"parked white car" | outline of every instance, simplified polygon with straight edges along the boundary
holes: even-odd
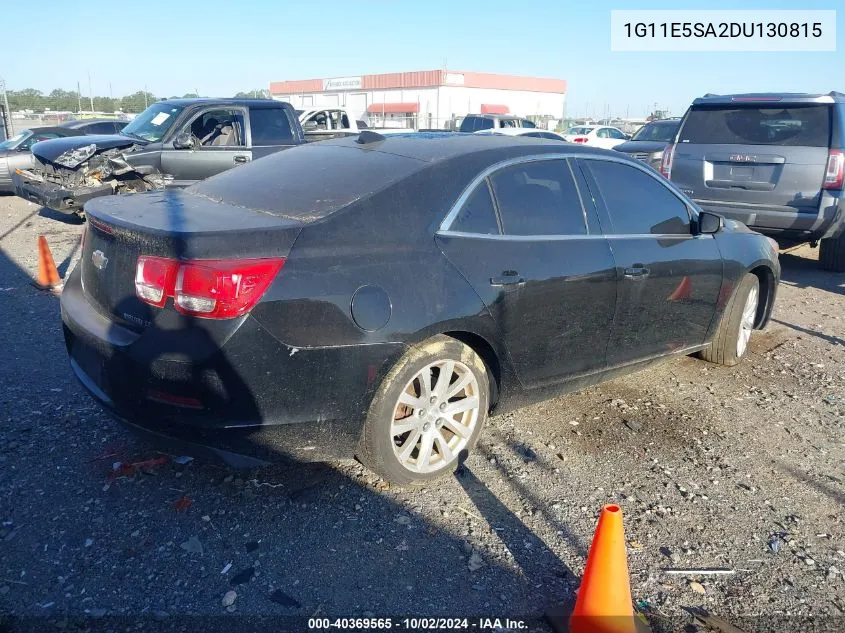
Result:
[[[414,132],[414,129],[400,128],[371,128],[363,121],[357,121],[344,107],[330,107],[326,108],[311,108],[303,110],[295,110],[308,142],[346,136],[355,135],[366,129],[382,134],[396,134]]]
[[[607,149],[611,149],[629,139],[622,131],[614,127],[595,125],[585,125],[583,126],[576,126],[568,129],[563,136],[568,141]]]
[[[473,133],[480,135],[489,135],[493,134],[534,138],[541,138],[549,140],[556,140],[566,142],[566,139],[561,135],[552,131],[535,128],[525,128],[511,127],[509,128],[504,128],[481,130]]]

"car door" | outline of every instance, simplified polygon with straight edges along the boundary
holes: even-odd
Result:
[[[592,207],[581,203],[587,188],[579,174],[577,179],[567,158],[543,157],[523,158],[479,176],[474,187],[461,197],[436,238],[447,259],[460,270],[486,305],[496,323],[522,385],[533,387],[600,370],[605,366],[605,349],[612,322],[616,298],[616,273],[608,241],[600,234]]]
[[[723,275],[721,255],[713,235],[696,235],[687,203],[657,174],[642,166],[612,159],[588,158],[579,161],[597,205],[600,221],[611,246],[619,281],[615,314],[608,347],[607,363],[612,367],[689,348],[703,343],[715,311]]]
[[[246,109],[242,107],[216,107],[202,110],[187,121],[175,136],[187,134],[194,140],[193,148],[179,149],[175,148],[172,139],[162,147],[162,171],[173,176],[172,186],[186,186],[250,161],[253,155],[248,145],[246,122]]]
[[[300,141],[294,137],[294,126],[288,109],[277,107],[263,107],[251,106],[249,110],[249,127],[251,135],[251,147],[253,159],[257,159],[272,153],[298,145]]]

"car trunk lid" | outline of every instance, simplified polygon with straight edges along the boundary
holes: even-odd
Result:
[[[135,276],[138,257],[143,255],[181,260],[201,260],[283,258],[287,256],[302,227],[301,223],[240,207],[223,204],[180,190],[167,190],[142,194],[98,198],[88,203],[85,208],[89,223],[84,239],[80,264],[83,288],[86,298],[102,314],[128,328],[139,331],[149,326],[152,320],[151,308],[135,295]],[[172,309],[172,301],[164,309]]]
[[[692,106],[679,133],[671,170],[671,180],[700,203],[752,205],[774,212],[817,212],[828,158],[831,123],[830,106],[818,104],[807,105],[733,103],[721,105]],[[778,215],[766,214],[770,221]]]

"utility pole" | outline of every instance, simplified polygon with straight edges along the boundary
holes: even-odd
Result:
[[[92,113],[94,112],[93,99],[92,88],[90,71],[88,71],[89,94],[89,98],[90,108]]]
[[[144,98],[145,110],[148,106],[147,91],[147,86],[145,83],[144,88]]]
[[[77,81],[77,89],[78,109],[77,113],[81,112],[81,90],[79,81]]]
[[[6,84],[4,79],[0,78],[0,90],[2,92],[4,111],[3,119],[4,129],[4,141],[10,135],[12,135],[11,120],[11,113],[9,107],[6,88]]]

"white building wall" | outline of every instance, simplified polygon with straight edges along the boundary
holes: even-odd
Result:
[[[348,108],[351,115],[357,119],[367,119],[367,107],[372,104],[383,103],[419,103],[418,127],[441,127],[455,117],[462,117],[469,113],[480,113],[482,104],[507,105],[511,113],[519,116],[538,115],[549,115],[555,118],[563,118],[565,95],[557,93],[549,93],[495,89],[472,88],[459,86],[438,86],[410,89],[358,90],[287,95],[273,95],[274,99],[288,101],[297,109],[316,107],[342,106]],[[386,118],[400,120],[399,116]]]

